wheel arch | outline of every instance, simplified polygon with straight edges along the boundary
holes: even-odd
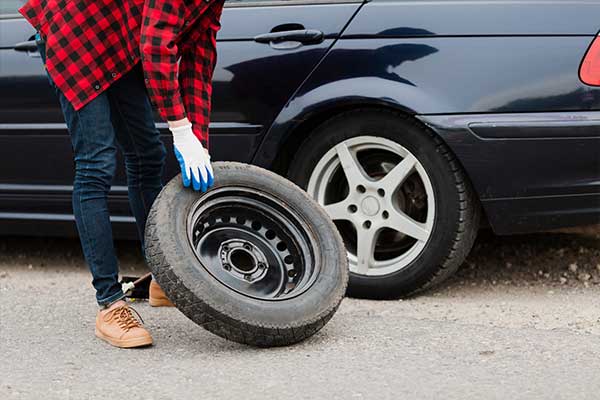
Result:
[[[452,109],[452,105],[447,103],[452,99],[444,99],[425,89],[408,82],[393,80],[372,76],[350,77],[332,81],[329,67],[323,66],[317,68],[291,98],[275,119],[264,136],[254,155],[252,163],[262,167],[277,170],[281,150],[298,143],[306,138],[311,128],[341,112],[359,108],[377,108],[394,111],[414,118],[415,115]]]
[[[316,127],[340,114],[355,110],[391,111],[407,117],[414,118],[416,122],[422,123],[414,117],[414,111],[401,105],[370,98],[358,98],[335,101],[331,101],[320,105],[296,117],[284,127],[274,125],[267,134],[269,140],[264,141],[259,148],[254,164],[266,167],[284,176],[291,160],[303,142],[310,137],[311,133]],[[277,139],[278,147],[274,152],[267,152],[267,147]]]

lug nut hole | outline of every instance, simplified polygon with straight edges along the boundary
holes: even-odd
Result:
[[[275,232],[272,230],[267,230],[265,234],[266,238],[270,240],[274,239],[276,236]]]
[[[378,195],[382,197],[386,196],[385,195],[385,190],[380,188],[380,189],[377,190]]]
[[[351,205],[349,206],[348,207],[348,211],[353,214],[357,212],[358,208],[356,205]]]
[[[371,221],[365,221],[363,224],[363,226],[365,229],[369,229],[371,226]]]
[[[388,211],[383,211],[382,216],[384,219],[388,219],[389,217],[389,215]]]
[[[279,251],[285,251],[287,249],[287,245],[283,242],[278,242],[276,246]]]
[[[366,192],[366,188],[362,185],[358,185],[356,189],[359,193],[364,193]]]

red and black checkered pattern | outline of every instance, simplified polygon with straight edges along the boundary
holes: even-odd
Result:
[[[141,14],[145,0],[128,0],[124,2],[111,0],[30,0],[20,11],[29,21],[46,39],[46,67],[55,84],[73,105],[77,111],[101,93],[120,77],[129,71],[139,60],[139,33],[141,29]]]
[[[224,0],[147,0],[144,7],[141,39],[142,63],[150,96],[163,118],[170,120],[180,120],[187,116],[193,124],[195,134],[207,147],[211,95],[212,91],[212,76],[216,60],[216,34],[220,27],[220,18]]]
[[[142,28],[142,12],[144,17],[145,40],[143,45],[144,53],[150,55],[144,61],[147,83],[152,101],[159,109],[161,116],[166,119],[176,119],[185,115],[184,108],[188,110],[188,118],[193,122],[196,135],[207,145],[212,72],[216,58],[215,39],[224,0],[176,0],[172,1],[140,0],[29,0],[19,11],[46,39],[46,67],[55,84],[64,94],[77,111],[105,90],[140,61],[140,43]],[[181,57],[181,62],[178,81],[177,76],[177,61]],[[158,34],[168,35],[168,39],[156,40]],[[171,31],[163,29],[162,25],[174,27]],[[172,78],[171,82],[165,82],[165,78]],[[161,49],[163,43],[169,46]]]

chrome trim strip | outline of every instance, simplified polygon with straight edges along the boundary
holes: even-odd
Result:
[[[75,221],[74,215],[70,214],[53,214],[31,213],[0,213],[0,220],[4,219],[21,220],[29,220],[52,221]],[[131,216],[111,216],[109,221],[116,223],[135,223],[135,218]]]
[[[67,127],[66,123],[0,123],[0,130],[66,130]],[[258,130],[264,127],[261,125],[257,124],[234,122],[210,122],[210,129],[225,129],[229,128],[244,129],[254,129]],[[163,122],[158,122],[155,126],[159,129],[168,129],[168,124]]]
[[[70,194],[73,190],[73,185],[46,185],[42,184],[38,185],[34,184],[0,184],[0,193],[3,192],[64,192]],[[120,185],[116,185],[111,187],[109,194],[126,194],[128,190],[127,191],[127,186]]]

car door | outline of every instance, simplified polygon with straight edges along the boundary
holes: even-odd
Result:
[[[221,29],[218,34],[218,60],[213,80],[213,104],[211,130],[211,150],[214,159],[250,162],[263,135],[269,128],[273,120],[297,89],[319,62],[361,5],[361,1],[278,0],[272,1],[250,0],[231,0],[226,3],[221,21]]]

